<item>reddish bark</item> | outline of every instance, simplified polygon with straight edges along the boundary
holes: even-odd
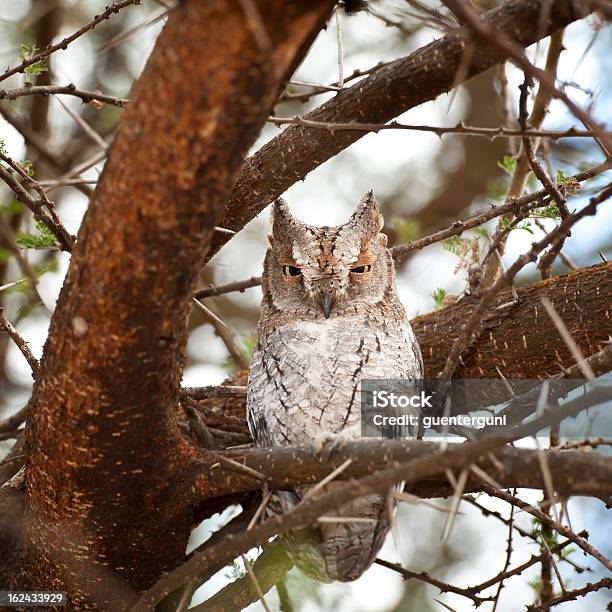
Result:
[[[21,588],[68,591],[73,608],[125,609],[137,593],[182,560],[193,518],[189,504],[188,473],[197,460],[197,452],[179,433],[175,415],[186,340],[186,320],[197,277],[215,225],[246,152],[253,143],[287,75],[291,73],[331,10],[332,2],[290,3],[273,0],[257,3],[271,46],[257,46],[262,37],[236,2],[187,0],[172,12],[132,96],[133,100],[121,121],[112,152],[84,220],[52,322],[33,397],[27,429],[26,532],[27,553],[21,577],[14,582]]]
[[[455,375],[459,378],[499,378],[498,368],[506,378],[526,378],[541,379],[558,373],[561,367],[570,367],[575,361],[540,301],[543,296],[548,297],[565,323],[584,356],[588,357],[603,349],[612,334],[612,316],[610,308],[610,297],[612,290],[612,262],[607,262],[517,289],[519,302],[498,310],[498,306],[514,301],[509,289],[501,292],[483,322],[484,331],[477,343],[467,351]],[[450,307],[415,318],[411,323],[421,346],[426,369],[426,376],[432,377],[442,370],[453,342],[478,302],[478,297],[469,297]]]

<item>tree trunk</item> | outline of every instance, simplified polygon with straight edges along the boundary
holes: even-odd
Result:
[[[193,519],[189,502],[188,475],[199,454],[179,433],[175,414],[186,341],[186,321],[196,280],[214,228],[244,157],[268,115],[284,81],[294,69],[332,9],[332,2],[290,3],[273,0],[257,3],[263,25],[246,16],[238,2],[185,0],[172,13],[133,92],[132,101],[122,120],[108,161],[82,225],[63,288],[56,307],[34,391],[27,427],[27,444],[25,557],[21,574],[12,582],[20,588],[68,591],[72,609],[125,610],[140,591],[182,560]]]

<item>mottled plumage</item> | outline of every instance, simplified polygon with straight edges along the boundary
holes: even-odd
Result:
[[[362,199],[348,222],[338,227],[311,227],[293,218],[286,203],[280,199],[274,204],[272,233],[262,276],[263,299],[256,344],[249,373],[247,404],[249,426],[257,446],[271,446],[307,443],[336,435],[355,440],[360,437],[360,379],[365,378],[421,378],[422,366],[420,352],[395,288],[393,259],[386,247],[386,236],[379,233],[383,222],[374,195],[370,192]],[[389,506],[379,494],[359,498],[325,516],[361,518],[369,521],[338,523],[322,523],[290,533],[285,537],[290,555],[304,573],[320,580],[355,580],[371,565],[390,526]],[[311,487],[301,487],[292,492],[278,492],[269,503],[269,510],[276,513],[290,511]]]

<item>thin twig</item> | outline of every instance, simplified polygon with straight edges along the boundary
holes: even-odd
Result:
[[[51,95],[69,95],[80,98],[84,103],[95,102],[106,103],[124,108],[130,103],[128,99],[107,95],[97,91],[88,91],[77,88],[74,84],[70,84],[62,86],[48,85],[34,85],[27,83],[24,87],[7,90],[0,90],[0,100],[15,100],[21,97],[26,96],[40,95],[45,97]]]
[[[4,308],[0,307],[0,329],[6,332],[17,346],[30,366],[32,372],[32,376],[35,380],[39,371],[39,364],[37,359],[35,358],[25,340],[19,333],[6,317],[4,312]]]
[[[608,589],[612,587],[612,578],[604,578],[595,583],[589,583],[583,587],[570,591],[566,591],[562,594],[552,599],[541,604],[535,604],[527,606],[527,612],[548,612],[552,607],[565,602],[575,600],[588,594],[603,589]]]
[[[526,73],[533,77],[537,78],[541,85],[546,88],[553,97],[560,99],[575,116],[590,130],[596,133],[594,138],[608,160],[612,154],[612,147],[610,136],[598,122],[588,113],[571,100],[566,93],[556,88],[554,78],[547,72],[534,66],[528,59],[524,49],[517,43],[501,31],[497,30],[490,24],[484,21],[472,5],[461,0],[442,0],[445,5],[455,14],[460,21],[467,23],[473,34],[489,46],[512,58],[517,65]]]
[[[101,22],[109,18],[127,6],[140,4],[141,0],[120,0],[110,5],[100,14],[96,16],[87,24],[69,36],[57,43],[49,46],[25,60],[17,66],[7,69],[0,77],[0,82],[15,74],[23,72],[30,66],[44,60],[52,54],[59,50],[65,50],[69,44],[84,34],[95,28]]]
[[[392,570],[400,574],[406,580],[419,580],[437,588],[443,593],[453,593],[468,598],[476,605],[492,600],[492,597],[480,597],[470,588],[462,588],[442,581],[432,576],[426,572],[416,572],[403,568],[401,565],[378,558],[374,562],[381,566]]]
[[[513,129],[503,126],[487,128],[488,127],[467,126],[462,123],[453,127],[443,127],[413,124],[406,124],[395,121],[387,123],[363,123],[351,121],[347,122],[326,122],[307,119],[299,115],[292,117],[285,117],[269,116],[267,121],[279,126],[286,125],[297,125],[312,128],[326,130],[332,133],[339,131],[363,131],[375,133],[387,130],[404,130],[434,133],[440,137],[446,134],[483,137],[493,140],[500,138],[514,138],[524,136],[543,138],[554,140],[566,138],[595,138],[599,133],[592,130],[579,130],[573,127],[563,130]],[[612,136],[612,131],[604,133]]]
[[[255,588],[261,603],[264,608],[266,612],[271,612],[265,599],[264,594],[257,580],[257,578],[251,566],[249,561],[243,553],[241,556],[246,570]]]
[[[570,529],[559,523],[545,513],[510,494],[493,488],[483,484],[483,489],[490,495],[501,499],[517,506],[521,509],[534,516],[542,522],[547,524],[553,529],[565,537],[570,540],[588,554],[596,559],[601,563],[610,571],[612,571],[612,563],[599,551],[594,547],[584,538],[576,534]]]

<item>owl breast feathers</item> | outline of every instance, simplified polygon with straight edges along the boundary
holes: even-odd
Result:
[[[373,192],[369,192],[362,199],[348,222],[338,227],[311,227],[292,217],[287,204],[279,199],[274,203],[272,231],[262,278],[263,299],[256,344],[250,367],[247,397],[247,413],[250,430],[257,445],[263,447],[314,442],[322,437],[341,436],[348,440],[360,438],[360,382],[362,378],[422,378],[422,364],[420,351],[396,291],[394,264],[386,245],[386,236],[380,233],[382,220]],[[294,531],[285,536],[288,551],[295,563],[305,574],[322,581],[348,581],[357,579],[372,563],[390,527],[390,506],[382,495],[367,495],[327,513],[325,520],[310,527]],[[303,486],[289,492],[280,490],[269,500],[269,513],[285,513],[298,504],[311,487]],[[332,483],[314,493],[320,494],[339,484]]]

